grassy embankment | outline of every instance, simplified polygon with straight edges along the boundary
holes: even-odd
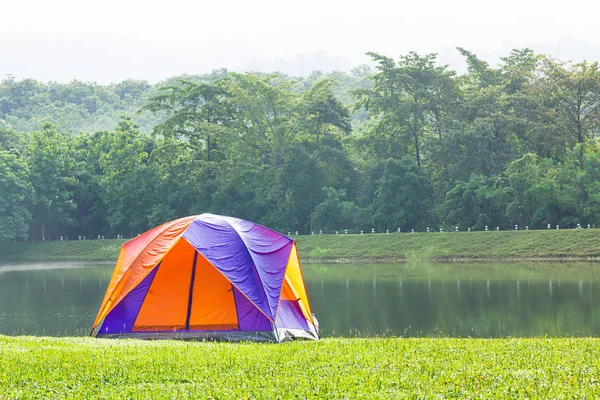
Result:
[[[305,262],[366,261],[427,260],[505,260],[600,259],[600,229],[583,229],[577,230],[502,231],[496,232],[401,233],[354,235],[321,235],[297,237],[301,260]],[[86,241],[10,243],[0,244],[0,263],[21,262],[85,261],[115,261],[123,240],[88,240]]]
[[[89,338],[62,338],[0,337],[0,398],[294,398],[441,398],[445,397],[478,398],[592,398],[600,392],[600,339],[402,339],[386,338],[356,339],[327,339],[320,342],[296,342],[279,345],[269,344],[239,344],[169,341],[97,340]]]

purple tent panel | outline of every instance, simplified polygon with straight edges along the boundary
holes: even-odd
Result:
[[[281,300],[278,311],[276,322],[276,327],[281,328],[309,330],[308,324],[305,318],[302,313],[297,301],[291,300]]]
[[[183,236],[188,242],[208,260],[231,282],[266,315],[275,320],[276,313],[286,268],[293,241],[288,237],[253,223],[233,218],[217,216],[209,214],[203,214],[190,224]]]
[[[272,331],[272,325],[268,318],[258,309],[238,290],[234,286],[234,298],[235,300],[238,319],[239,331]]]
[[[159,264],[144,278],[140,284],[124,297],[121,301],[106,317],[99,331],[100,334],[119,334],[131,332],[140,309],[145,298],[147,292],[160,265]]]

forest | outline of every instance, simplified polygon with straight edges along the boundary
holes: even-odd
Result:
[[[179,217],[208,212],[248,219],[285,233],[381,232],[443,230],[521,229],[571,228],[600,225],[600,70],[597,62],[566,62],[527,49],[513,50],[494,67],[466,49],[458,48],[467,63],[467,71],[461,74],[438,62],[436,54],[409,53],[395,58],[368,52],[373,64],[355,67],[350,73],[316,71],[305,77],[292,77],[277,73],[238,73],[220,69],[209,74],[174,77],[154,85],[133,79],[108,85],[76,81],[67,84],[6,77],[0,84],[0,241],[45,240],[123,236],[132,237],[156,225]]]

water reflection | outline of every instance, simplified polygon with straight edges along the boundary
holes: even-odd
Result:
[[[324,336],[373,335],[390,334],[400,336],[464,336],[487,337],[524,336],[600,336],[600,314],[599,310],[600,281],[596,273],[597,264],[553,264],[547,265],[519,264],[416,264],[389,266],[317,266],[313,265],[305,267],[305,275],[312,306],[321,321],[322,332]],[[371,281],[371,285],[364,285],[365,280]],[[584,286],[584,280],[591,282]]]
[[[411,336],[464,336],[487,337],[512,336],[600,336],[600,279],[597,273],[598,264],[433,264],[421,263],[398,265],[304,265],[304,275],[312,306],[319,318],[324,336],[382,335]],[[32,266],[0,267],[0,334],[18,334],[64,336],[88,334],[112,273],[112,265],[81,266],[76,264],[62,269],[59,265],[49,269]]]
[[[38,265],[29,265],[22,269],[18,266],[0,267],[0,334],[14,334],[63,336],[84,335],[88,334],[112,273],[112,266],[108,265],[97,266],[71,264],[66,266],[53,264],[48,266]]]

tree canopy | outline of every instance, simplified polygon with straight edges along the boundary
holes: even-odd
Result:
[[[211,212],[246,218],[285,232],[381,231],[470,228],[525,226],[543,229],[547,224],[569,227],[600,224],[600,71],[596,62],[565,62],[525,49],[514,50],[493,67],[468,50],[459,48],[468,65],[463,75],[438,62],[437,54],[407,53],[396,60],[378,53],[368,53],[375,67],[359,66],[350,73],[316,71],[305,77],[292,77],[277,73],[237,73],[221,70],[205,75],[175,77],[156,85],[130,80],[106,86],[75,81],[68,84],[44,83],[29,79],[19,81],[9,76],[0,83],[0,241],[83,236],[132,236],[168,220],[196,213]]]

